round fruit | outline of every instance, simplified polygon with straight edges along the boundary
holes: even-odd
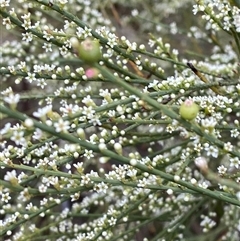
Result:
[[[89,64],[92,64],[99,61],[101,59],[102,53],[101,55],[100,45],[98,41],[96,40],[92,40],[88,38],[82,42],[81,43],[78,48],[78,54],[81,59],[85,62]]]
[[[181,104],[179,111],[180,116],[184,119],[187,120],[191,120],[195,119],[197,115],[199,112],[199,107],[195,102],[194,104],[193,100],[187,99],[186,101]]]

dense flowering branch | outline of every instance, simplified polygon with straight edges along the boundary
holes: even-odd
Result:
[[[1,233],[5,240],[31,240],[86,241],[141,240],[145,241],[178,240],[207,237],[211,240],[239,240],[240,172],[239,140],[240,136],[240,110],[239,53],[240,11],[237,2],[223,1],[196,0],[194,6],[190,0],[154,1],[107,1],[55,0],[17,1],[3,0],[0,4],[0,14],[4,29],[2,37],[0,73],[1,81],[0,112],[2,116],[0,135],[0,177]]]

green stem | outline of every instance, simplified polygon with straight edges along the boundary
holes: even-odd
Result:
[[[160,177],[165,180],[178,184],[186,188],[207,196],[230,203],[235,205],[240,206],[240,201],[235,198],[237,197],[229,197],[225,195],[222,195],[215,191],[210,191],[212,190],[202,188],[198,186],[188,183],[190,182],[175,179],[174,176],[164,172],[156,169],[151,166],[147,166],[138,162],[135,167],[144,172],[150,173]],[[93,151],[99,153],[101,153],[106,156],[125,164],[131,165],[131,161],[128,157],[121,156],[114,152],[109,150],[100,150],[97,145],[92,144],[89,142],[81,140],[71,134],[67,133],[62,133],[56,132],[54,128],[46,125],[37,121],[32,119],[34,126],[42,130],[60,138],[61,139],[66,140],[72,143],[76,143],[85,148]],[[0,112],[18,120],[23,121],[29,117],[19,112],[9,109],[2,105],[0,105]],[[153,101],[149,96],[146,100],[151,99],[155,107],[157,102]],[[173,111],[170,111],[171,116]],[[164,110],[168,113],[165,109]],[[175,116],[175,114],[172,115]]]
[[[37,216],[38,216],[42,213],[43,213],[52,208],[60,204],[55,202],[51,204],[50,204],[46,207],[42,208],[35,212],[29,215],[27,219],[23,217],[19,220],[18,221],[14,221],[14,224],[9,225],[5,228],[1,228],[0,232],[0,236],[2,236],[8,232],[6,231],[13,230],[18,227],[19,227],[23,224],[28,220],[30,220]],[[61,203],[67,200],[68,199],[64,198],[61,201]]]
[[[158,102],[154,99],[149,96],[149,94],[143,93],[139,90],[133,86],[132,86],[128,83],[116,77],[109,71],[105,68],[95,63],[95,67],[99,69],[103,75],[112,80],[112,82],[122,87],[126,90],[132,94],[138,96],[141,100],[146,101],[146,102],[157,110],[161,111],[163,114],[171,118],[176,120],[183,125],[184,128],[189,131],[192,132],[192,131],[206,139],[208,141],[223,149],[224,145],[224,142],[216,138],[216,137],[205,132],[196,124],[192,122],[189,122],[183,119],[175,112],[169,107]],[[240,152],[236,150],[233,150],[228,152],[234,156],[240,157]]]

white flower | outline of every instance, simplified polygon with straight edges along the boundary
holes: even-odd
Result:
[[[95,110],[91,107],[93,106],[87,106],[89,107],[84,106],[83,109],[82,114],[86,116],[88,120],[89,119],[90,119],[94,116],[95,112]]]
[[[94,151],[85,149],[85,151],[84,156],[88,159],[92,158],[93,156],[94,158],[93,152]]]
[[[2,135],[8,133],[8,131],[9,131],[11,127],[11,123],[6,123],[3,129],[0,130],[0,135]]]
[[[84,170],[83,166],[83,162],[78,162],[72,165],[77,169],[78,173],[82,174]]]
[[[199,9],[198,5],[194,4],[196,5],[193,5],[193,10],[192,11],[195,16],[198,12],[199,10]]]
[[[235,158],[230,158],[230,167],[234,167],[238,169],[240,166],[240,159],[237,157],[233,157]]]
[[[217,158],[218,157],[218,153],[219,151],[217,147],[212,146],[207,143],[204,144],[204,149],[207,153],[207,156],[211,156]]]
[[[40,140],[42,138],[43,134],[42,130],[38,128],[36,128],[36,132],[35,130],[32,137],[34,140]]]
[[[93,115],[91,119],[90,118],[89,123],[91,123],[95,126],[101,126],[102,124],[100,120],[98,115]]]
[[[69,123],[70,125],[69,121],[64,121],[63,119],[59,119],[58,122],[54,123],[54,126],[56,130],[56,132],[68,132],[66,131],[70,128]]]
[[[78,193],[75,193],[71,195],[70,194],[71,200],[72,202],[78,200],[80,196],[80,192],[76,192]]]
[[[9,96],[4,97],[4,101],[11,105],[15,105],[19,102],[20,98],[20,95],[18,94],[10,93]]]
[[[235,26],[237,32],[240,32],[240,15],[234,15],[233,18],[234,19],[233,23]]]
[[[52,52],[52,44],[50,43],[43,43],[43,44],[42,48],[45,49],[46,52]]]
[[[225,174],[227,170],[227,168],[223,165],[219,166],[217,169],[219,174]]]
[[[77,30],[76,35],[77,33],[78,38],[84,38],[91,37],[92,35],[91,31],[93,30],[89,28],[85,26],[85,27],[84,29],[80,27],[77,28]]]
[[[63,5],[68,3],[68,0],[58,0],[59,3]]]
[[[103,182],[96,184],[93,189],[99,193],[102,193],[100,192],[106,193],[108,189],[108,185]]]
[[[44,38],[48,41],[54,37],[50,34],[50,33],[45,30],[43,32],[43,35],[44,33],[43,38]]]
[[[202,118],[201,123],[204,128],[214,128],[216,126],[217,122],[215,118],[211,117],[209,118],[203,119]]]
[[[11,23],[11,21],[9,17],[5,18],[3,20],[3,25],[5,25],[7,30],[10,30],[13,26]]]
[[[90,183],[91,181],[91,180],[88,174],[83,176],[82,177],[81,182],[81,186],[84,186]]]
[[[43,90],[44,88],[47,84],[44,78],[40,78],[38,79],[37,80],[37,86],[40,86]]]
[[[11,200],[11,198],[9,193],[2,193],[1,196],[2,196],[1,199],[2,202],[8,203],[9,200]]]
[[[46,116],[48,112],[49,113],[51,110],[52,112],[52,105],[49,105],[44,107],[40,109],[39,108],[37,112],[33,112],[33,116],[38,117],[36,118],[41,118]]]
[[[110,226],[114,226],[116,224],[117,220],[116,218],[112,217],[109,219],[108,218],[108,222]]]
[[[201,218],[203,219],[200,224],[200,226],[204,227],[203,228],[203,232],[207,232],[216,225],[216,222],[209,217],[207,216],[202,215]]]
[[[43,184],[39,186],[38,189],[40,193],[45,193],[47,190],[47,186]]]
[[[29,76],[26,77],[26,81],[27,79],[29,83],[33,83],[31,82],[36,80],[35,73],[29,73],[27,75]]]
[[[233,149],[233,145],[229,142],[225,143],[224,144],[224,150],[228,152],[231,152]]]
[[[239,136],[240,132],[236,129],[232,129],[231,131],[230,129],[231,135],[231,137],[237,138]]]
[[[17,184],[18,182],[18,180],[16,176],[17,176],[16,170],[12,170],[11,172],[9,171],[5,174],[4,179],[5,181],[9,181],[14,184]]]
[[[27,33],[22,33],[23,38],[22,39],[22,40],[27,42],[28,43],[32,41],[33,37],[32,33],[30,32],[25,32]]]
[[[19,130],[15,130],[14,132],[13,130],[13,133],[10,139],[15,142],[16,145],[19,145],[26,146],[27,142],[25,138],[24,137],[24,132]]]
[[[9,6],[10,0],[0,0],[0,7],[3,8]]]

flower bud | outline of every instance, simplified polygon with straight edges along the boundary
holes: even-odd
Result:
[[[119,143],[115,143],[114,146],[115,151],[120,155],[122,155],[122,145]]]
[[[99,73],[100,73],[98,69],[94,68],[90,68],[85,71],[85,75],[86,75],[88,79],[94,79],[98,77]]]
[[[195,165],[204,173],[206,173],[208,169],[208,165],[206,159],[203,157],[197,157],[194,162],[195,162]]]

